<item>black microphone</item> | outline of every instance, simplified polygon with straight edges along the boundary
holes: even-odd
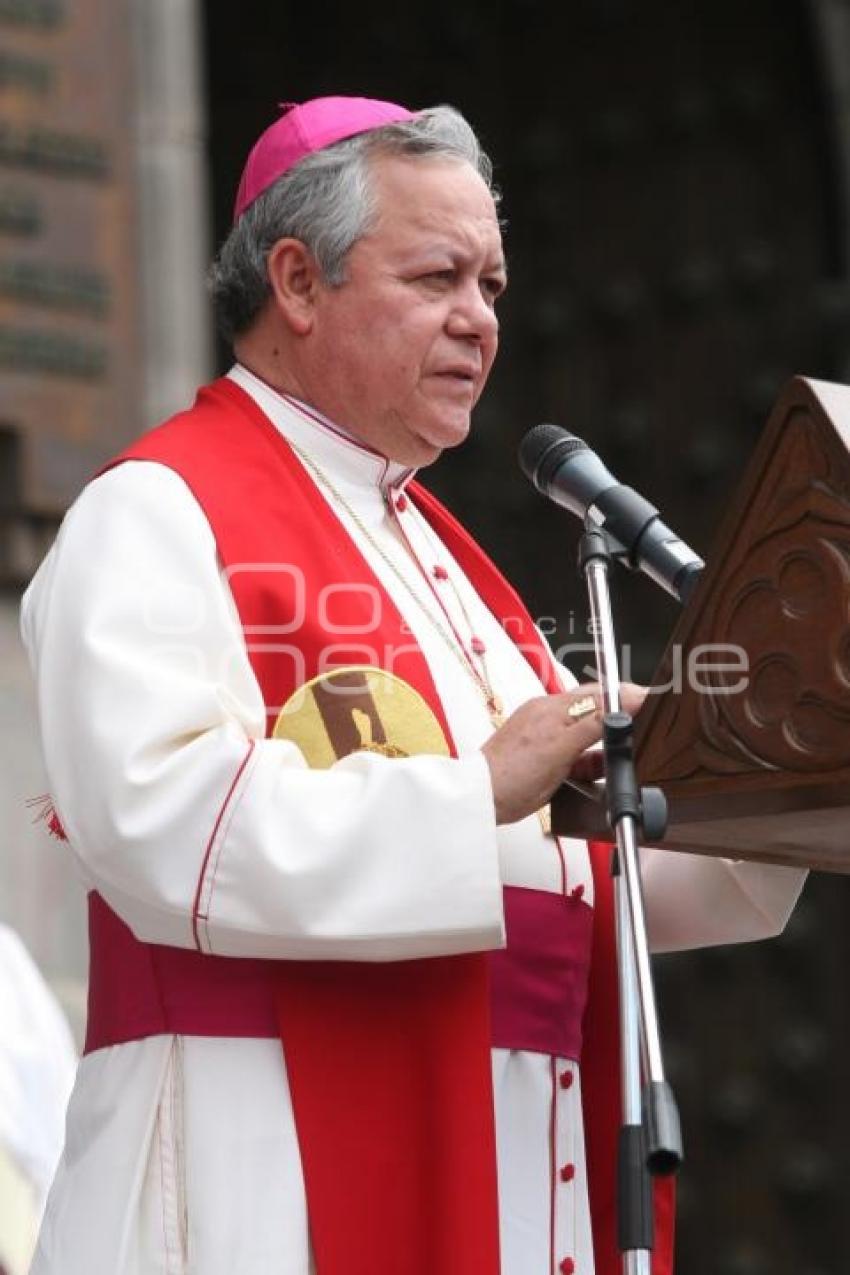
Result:
[[[631,488],[619,483],[584,441],[556,425],[545,423],[531,429],[520,443],[519,460],[523,472],[541,493],[606,534],[616,557],[621,558],[633,569],[642,571],[681,602],[686,602],[704,565],[699,556],[662,522],[655,507]]]

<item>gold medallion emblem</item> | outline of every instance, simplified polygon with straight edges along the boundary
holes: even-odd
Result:
[[[280,711],[273,732],[273,738],[289,740],[298,746],[311,768],[327,768],[341,758],[355,752],[370,751],[389,757],[402,757],[420,754],[450,756],[450,751],[443,730],[432,709],[417,691],[397,676],[371,666],[346,666],[332,669],[299,687]]]

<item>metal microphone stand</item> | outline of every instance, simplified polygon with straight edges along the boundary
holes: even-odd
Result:
[[[609,564],[617,552],[608,537],[587,518],[579,550],[579,564],[587,582],[597,665],[601,678],[604,705],[603,734],[608,818],[617,838],[612,858],[620,1003],[622,1125],[618,1155],[618,1239],[625,1275],[649,1275],[654,1237],[651,1176],[675,1174],[683,1158],[679,1115],[672,1090],[665,1079],[646,930],[638,851],[638,833],[657,843],[666,829],[666,801],[660,789],[638,788],[634,766],[631,716],[621,710],[620,677],[608,581]]]

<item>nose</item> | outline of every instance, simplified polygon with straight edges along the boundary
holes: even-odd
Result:
[[[471,280],[456,292],[447,322],[447,330],[450,335],[474,340],[482,343],[494,340],[498,333],[499,324],[491,300],[483,293],[478,280]]]

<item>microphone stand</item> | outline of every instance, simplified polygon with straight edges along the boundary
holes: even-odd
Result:
[[[666,801],[660,789],[638,787],[635,773],[631,716],[621,710],[620,679],[608,580],[610,562],[619,547],[587,517],[579,549],[579,564],[587,582],[597,663],[603,689],[603,733],[608,818],[617,838],[612,860],[620,1005],[622,1125],[618,1153],[618,1239],[624,1275],[650,1275],[654,1233],[651,1176],[675,1174],[683,1159],[679,1118],[674,1093],[665,1079],[647,938],[638,852],[638,832],[655,843],[663,837],[667,818]]]

